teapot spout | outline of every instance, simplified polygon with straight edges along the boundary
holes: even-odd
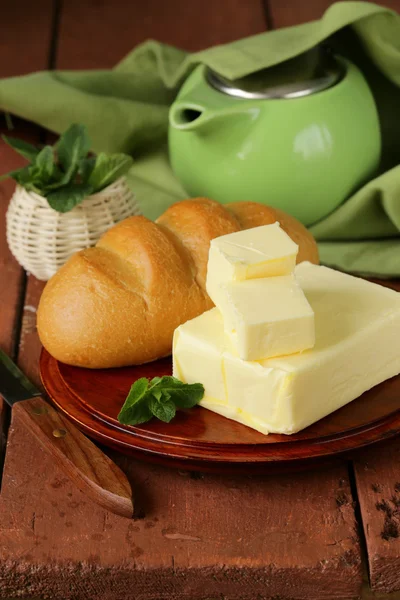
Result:
[[[214,115],[211,111],[196,104],[188,103],[176,103],[170,108],[169,119],[171,127],[184,131],[189,131],[197,129],[212,119]]]
[[[233,125],[243,128],[243,126],[250,127],[252,122],[254,125],[260,112],[259,106],[248,102],[245,103],[241,102],[227,108],[206,108],[196,103],[184,102],[178,101],[171,106],[169,114],[169,123],[171,128],[175,130],[186,131],[196,131],[200,134],[205,133],[219,133],[221,127],[227,126],[231,129]]]

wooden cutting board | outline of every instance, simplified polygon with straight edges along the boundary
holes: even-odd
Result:
[[[280,469],[309,467],[311,462],[349,451],[390,437],[400,432],[400,376],[391,379],[375,387],[356,400],[297,434],[288,436],[271,434],[267,436],[240,424],[200,407],[179,411],[173,421],[168,424],[154,419],[148,423],[134,427],[122,425],[117,421],[117,416],[133,382],[141,377],[172,375],[171,359],[165,359],[146,365],[116,369],[90,370],[61,364],[43,350],[40,365],[42,381],[48,394],[55,404],[88,435],[108,446],[129,454],[139,455],[152,461],[204,470],[215,470],[261,468]]]

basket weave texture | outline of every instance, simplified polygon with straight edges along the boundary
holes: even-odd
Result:
[[[125,178],[121,178],[103,190],[84,199],[82,203],[65,213],[61,213],[52,209],[45,198],[18,185],[11,199],[7,213],[7,239],[11,252],[24,269],[45,282],[66,262],[71,255],[84,248],[94,245],[105,231],[118,222],[130,216],[142,214],[128,185]]]

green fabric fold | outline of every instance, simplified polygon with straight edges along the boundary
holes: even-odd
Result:
[[[88,128],[95,151],[126,152],[134,155],[135,163],[129,175],[129,181],[146,216],[154,219],[173,202],[185,198],[186,194],[170,169],[167,152],[168,110],[181,84],[197,64],[203,63],[230,79],[241,77],[296,56],[327,39],[334,49],[354,61],[363,72],[373,92],[380,116],[383,146],[382,163],[378,177],[358,190],[328,217],[310,228],[319,242],[322,262],[343,270],[382,277],[400,277],[400,35],[400,18],[397,13],[369,2],[349,2],[333,4],[319,20],[297,26],[264,33],[190,54],[176,48],[151,40],[137,47],[112,70],[42,72],[0,80],[0,109],[34,122],[59,134],[73,122],[83,122]]]

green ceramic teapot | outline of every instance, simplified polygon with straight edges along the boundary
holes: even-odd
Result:
[[[317,48],[297,58],[240,80],[228,81],[202,64],[197,67],[183,85],[169,112],[169,151],[172,168],[189,195],[210,197],[223,203],[244,200],[261,202],[287,211],[307,225],[317,222],[335,209],[358,187],[374,175],[380,162],[381,138],[377,109],[370,89],[360,70],[348,60]]]

